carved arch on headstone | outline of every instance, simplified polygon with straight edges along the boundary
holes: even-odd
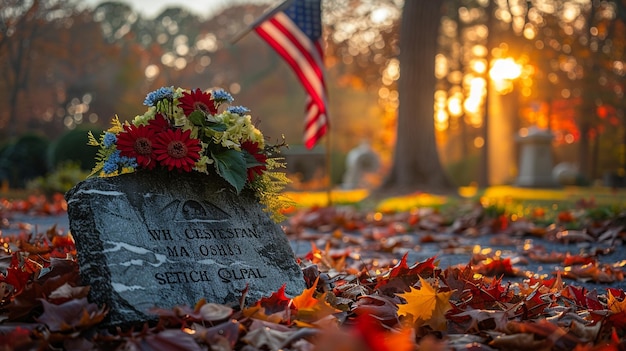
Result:
[[[231,216],[223,210],[215,205],[207,201],[185,200],[187,201],[175,200],[164,206],[161,212],[165,215],[169,215],[172,216],[175,222],[225,222],[230,220]]]

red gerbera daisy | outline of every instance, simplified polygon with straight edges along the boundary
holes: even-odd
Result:
[[[158,133],[163,131],[169,128],[169,122],[161,113],[157,113],[153,119],[149,121],[148,127]]]
[[[180,129],[169,129],[158,134],[155,139],[154,145],[156,157],[160,164],[168,167],[168,171],[176,168],[180,170],[184,170],[190,172],[195,163],[199,160],[200,156],[201,146],[199,140],[190,138],[191,130],[183,131]]]
[[[246,151],[255,158],[256,161],[262,165],[253,166],[247,169],[247,173],[248,181],[252,182],[257,176],[262,174],[267,169],[266,164],[267,160],[267,156],[261,152],[258,143],[249,141],[246,141],[241,144],[242,149]]]
[[[217,109],[214,103],[211,99],[211,94],[206,92],[202,92],[198,87],[196,90],[193,90],[189,93],[183,91],[183,96],[179,98],[179,102],[178,106],[182,108],[185,115],[188,116],[193,112],[197,110],[207,113],[213,114],[217,113]]]
[[[154,131],[146,126],[124,125],[124,132],[119,133],[117,140],[117,148],[120,152],[120,156],[135,157],[139,166],[151,169],[156,165],[153,143],[155,135]]]

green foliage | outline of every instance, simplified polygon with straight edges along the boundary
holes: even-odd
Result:
[[[283,210],[295,206],[295,202],[281,192],[291,181],[284,172],[278,172],[273,170],[278,169],[284,169],[285,165],[282,158],[267,158],[267,171],[264,172],[257,181],[253,183],[253,187],[261,204],[264,205],[264,210],[269,213],[272,220],[277,223],[286,219]]]
[[[49,144],[48,140],[38,135],[31,134],[27,134],[22,136],[13,143],[9,144],[5,147],[0,155],[0,179],[8,180],[11,187],[16,188],[23,188],[28,180],[45,175],[48,170],[46,162],[46,154]]]
[[[592,207],[586,210],[586,217],[593,221],[601,221],[616,217],[620,211],[619,207],[613,206],[601,206],[597,207]]]
[[[247,181],[247,173],[246,162],[241,152],[233,149],[227,149],[218,153],[212,153],[212,157],[215,161],[218,174],[222,177],[236,189],[237,193],[240,193]]]
[[[75,185],[79,182],[87,178],[88,172],[84,170],[75,162],[64,162],[57,169],[45,176],[39,177],[33,180],[27,184],[27,188],[45,194],[49,196],[56,193],[64,193],[71,189]]]
[[[75,162],[84,170],[91,170],[95,165],[95,161],[98,150],[95,148],[89,146],[88,131],[81,129],[76,129],[66,133],[55,142],[52,147],[49,160],[51,168],[57,168],[62,164],[66,162]],[[103,131],[99,130],[94,132],[94,134],[99,134]]]
[[[505,207],[497,204],[490,204],[484,208],[484,212],[486,217],[489,218],[498,218],[498,217],[503,215],[507,212]]]
[[[87,134],[88,141],[87,146],[93,146],[98,148],[96,154],[94,158],[95,163],[89,176],[97,175],[104,176],[104,172],[102,172],[105,161],[116,149],[115,147],[104,147],[104,139],[106,132],[117,134],[124,128],[116,115],[112,120],[111,123],[112,126],[105,132],[104,131],[100,133],[98,138],[96,138],[91,130]],[[110,175],[116,175],[116,173]]]
[[[473,154],[459,160],[459,161],[446,165],[446,172],[450,179],[453,183],[459,186],[465,186],[470,184],[477,179],[479,179],[479,175],[480,157],[478,154]]]

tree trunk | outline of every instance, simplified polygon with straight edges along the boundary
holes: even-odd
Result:
[[[25,132],[27,128],[26,123],[27,118],[20,114],[20,99],[23,91],[27,90],[30,66],[30,56],[33,43],[36,39],[39,27],[37,16],[40,10],[40,1],[35,0],[18,20],[16,25],[18,34],[13,35],[13,40],[9,40],[3,43],[3,49],[8,63],[6,70],[7,91],[5,93],[8,97],[8,120],[6,124],[7,127],[2,136],[5,139],[10,137],[14,137]],[[14,38],[18,35],[21,37]],[[26,32],[30,29],[30,33]]]
[[[416,191],[449,192],[454,189],[441,165],[435,140],[434,123],[434,93],[436,82],[434,71],[435,59],[443,0],[433,0],[429,1],[405,1],[402,18],[400,37],[400,75],[398,86],[400,103],[398,113],[396,146],[390,173],[378,191],[385,193],[407,193]]]

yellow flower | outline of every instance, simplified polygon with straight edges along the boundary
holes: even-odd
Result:
[[[195,170],[200,172],[207,173],[208,173],[208,167],[206,166],[213,164],[214,160],[205,155],[204,155],[196,162],[195,166]]]

